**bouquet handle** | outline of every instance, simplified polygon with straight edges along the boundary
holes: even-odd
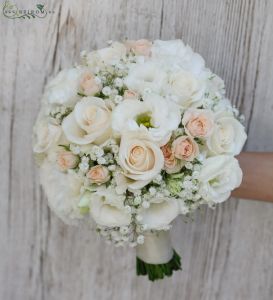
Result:
[[[136,254],[137,256],[136,261],[137,275],[147,275],[151,281],[162,279],[166,276],[171,276],[173,272],[177,270],[181,270],[181,258],[172,247],[169,231],[159,231],[155,232],[149,233],[144,234],[145,239],[143,244],[136,246]]]

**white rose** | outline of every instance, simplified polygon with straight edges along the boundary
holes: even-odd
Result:
[[[223,154],[238,155],[241,151],[247,138],[243,125],[237,120],[234,117],[231,113],[221,113],[216,115],[214,120],[215,124],[212,134],[207,141],[207,145],[210,150],[213,154]]]
[[[73,172],[63,173],[57,169],[54,163],[45,162],[42,166],[40,172],[41,179],[41,183],[45,191],[48,201],[50,207],[65,223],[70,224],[78,224],[79,220],[83,218],[78,208],[78,204],[80,200],[81,196],[81,188],[83,183],[81,179]]]
[[[145,209],[142,210],[139,214],[141,217],[141,223],[146,225],[148,230],[153,229],[158,230],[163,229],[167,226],[179,215],[180,211],[179,205],[177,200],[169,198],[163,199],[165,198],[161,198],[159,199],[154,199],[150,200],[150,204],[149,208]]]
[[[127,211],[124,205],[125,196],[118,195],[114,189],[102,187],[97,190],[97,191],[90,194],[90,213],[93,218],[98,225],[111,227],[120,226],[125,226],[130,224],[131,220],[131,215]]]
[[[227,112],[232,113],[232,106],[230,102],[227,98],[222,98],[222,100],[221,98],[213,108],[213,111],[217,113],[223,112]]]
[[[61,127],[57,125],[55,125],[48,123],[47,119],[39,119],[36,124],[34,128],[34,142],[33,151],[36,153],[41,153],[45,152],[51,147],[57,144],[58,140],[60,139],[61,133]]]
[[[147,63],[133,65],[130,69],[127,77],[125,77],[124,81],[127,87],[131,90],[138,92],[139,94],[143,94],[147,90],[153,92],[160,93],[165,85],[167,80],[167,76],[165,72],[160,69],[159,66],[152,62],[145,62]]]
[[[80,78],[83,70],[79,68],[74,68],[70,69],[65,69],[58,73],[58,75],[52,80],[49,83],[46,87],[44,96],[46,100],[51,104],[61,104],[72,105],[78,100],[79,96],[77,95]]]
[[[223,99],[223,98],[225,95],[225,85],[223,80],[218,76],[210,71],[207,71],[205,77],[206,75],[206,92],[207,90],[209,94],[211,99],[216,97],[219,99]],[[230,106],[230,102],[228,100],[229,104]],[[221,100],[218,102],[219,103]]]
[[[81,145],[92,143],[102,143],[109,137],[110,133],[111,117],[111,113],[107,107],[102,99],[95,97],[84,97],[81,101],[77,103],[75,107],[73,112],[71,113],[63,120],[62,125],[63,130],[66,137],[70,142],[75,143]]]
[[[205,69],[205,63],[203,58],[198,54],[194,52],[188,45],[186,47],[181,40],[177,40],[167,41],[155,40],[151,50],[152,54],[152,58],[161,61],[162,64],[171,70],[181,68],[192,73],[196,76],[200,75]]]
[[[181,70],[179,71],[171,74],[169,78],[169,90],[171,94],[175,95],[177,100],[176,101],[178,104],[184,108],[189,106],[195,103],[198,103],[202,96],[204,91],[203,85],[192,73],[185,71]]]
[[[128,186],[129,188],[134,189],[140,189],[146,185],[159,174],[164,165],[164,158],[161,150],[158,145],[153,142],[149,139],[145,133],[139,131],[137,132],[129,132],[122,135],[120,146],[119,157],[119,165],[123,168],[125,176],[129,178],[132,182]]]
[[[152,53],[152,57],[172,56],[180,57],[186,54],[186,47],[182,40],[171,40],[169,41],[155,40],[153,44],[151,49]]]
[[[103,65],[112,65],[118,63],[121,59],[126,57],[126,48],[124,44],[118,42],[114,42],[110,47],[108,47],[91,52],[86,55],[86,63],[87,63],[89,67],[93,68],[93,69],[97,67],[103,67]]]
[[[147,94],[143,96],[143,101],[135,100],[136,101],[129,100],[125,100],[114,109],[112,117],[112,126],[113,130],[120,134],[125,130],[130,131],[130,130],[135,131],[141,128],[147,131],[151,139],[156,142],[161,146],[167,143],[173,130],[177,129],[181,118],[180,112],[177,106],[171,102],[168,102],[163,98],[158,95],[152,94]]]
[[[204,161],[200,172],[199,179],[201,185],[200,192],[204,199],[210,202],[219,203],[224,201],[228,199],[230,195],[232,190],[240,186],[242,179],[242,171],[237,160],[233,157],[228,155],[221,155],[208,158]]]

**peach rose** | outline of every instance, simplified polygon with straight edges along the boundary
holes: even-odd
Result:
[[[107,168],[101,165],[96,165],[90,169],[86,175],[89,180],[93,183],[100,184],[107,182],[110,178],[110,176],[109,172]]]
[[[80,83],[80,88],[83,94],[87,96],[92,96],[99,92],[101,89],[101,85],[96,82],[95,77],[91,72],[85,72],[82,77]]]
[[[150,139],[145,130],[139,131],[124,132],[121,139],[119,153],[119,163],[123,170],[126,177],[130,179],[131,183],[128,184],[128,187],[132,189],[139,189],[145,186],[157,176],[160,172],[164,165],[164,159],[163,154],[158,145],[152,141]]]
[[[167,144],[161,147],[161,148],[164,158],[164,168],[166,172],[170,174],[178,172],[181,168],[182,166],[180,161],[175,158],[177,157],[175,157],[171,147],[169,144]]]
[[[125,90],[124,95],[124,99],[136,99],[136,101],[139,97],[139,94],[138,93],[131,90]]]
[[[202,138],[210,136],[212,133],[214,125],[213,114],[211,111],[204,109],[190,109],[185,112],[185,113],[182,119],[182,123],[185,127],[186,132],[190,135],[194,137],[198,137]]]
[[[197,144],[193,139],[188,136],[181,136],[174,140],[174,141],[172,144],[172,150],[176,158],[187,161],[192,161],[199,153],[199,149]]]
[[[57,159],[57,163],[59,167],[62,171],[66,171],[66,170],[75,168],[79,162],[79,160],[78,156],[77,156],[72,153],[68,151],[62,151],[58,154]]]
[[[141,40],[133,41],[127,41],[126,44],[127,49],[131,50],[135,55],[150,56],[151,52],[152,43],[149,41],[145,39],[139,39]]]

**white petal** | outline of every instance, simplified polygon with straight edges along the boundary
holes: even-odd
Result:
[[[96,223],[102,226],[107,226],[111,227],[120,226],[125,226],[130,224],[131,218],[130,214],[129,214],[123,210],[109,204],[105,204],[100,198],[99,196],[96,198],[93,197],[92,201],[91,199],[90,208],[90,212],[92,216]]]
[[[69,224],[73,224],[77,225],[80,219],[84,218],[80,213],[78,208],[78,204],[80,200],[80,190],[82,185],[82,181],[76,174],[64,173],[56,169],[55,164],[51,164],[46,161],[42,166],[40,172],[41,179],[41,183],[45,191],[48,201],[50,207],[65,223]]]
[[[142,216],[142,223],[147,225],[149,229],[160,229],[168,225],[178,216],[179,212],[179,206],[177,200],[170,200],[172,199],[166,200],[162,199],[162,202],[158,203],[151,203],[149,208],[148,209],[144,209],[140,215]]]
[[[73,112],[70,114],[63,120],[62,125],[63,130],[66,137],[70,142],[75,143],[81,145],[89,144],[95,140],[95,138],[92,134],[90,135],[86,135],[86,133],[77,123],[74,116]]]
[[[110,126],[111,118],[111,114],[102,99],[95,97],[86,97],[76,104],[74,111],[70,114],[63,120],[62,127],[65,134],[68,140],[72,142],[77,144],[82,145],[88,144],[93,142],[98,144],[103,142],[110,136],[111,130]],[[95,107],[99,114],[94,121],[94,124],[87,126],[84,122],[84,114],[86,110],[89,106]]]

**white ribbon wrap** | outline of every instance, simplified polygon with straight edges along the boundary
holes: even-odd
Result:
[[[172,259],[173,255],[173,249],[171,244],[170,233],[169,231],[158,231],[154,233],[148,233],[144,234],[145,239],[144,240],[144,244],[140,245],[137,245],[136,250],[136,254],[138,258],[147,263],[152,264],[163,264],[167,263]]]

